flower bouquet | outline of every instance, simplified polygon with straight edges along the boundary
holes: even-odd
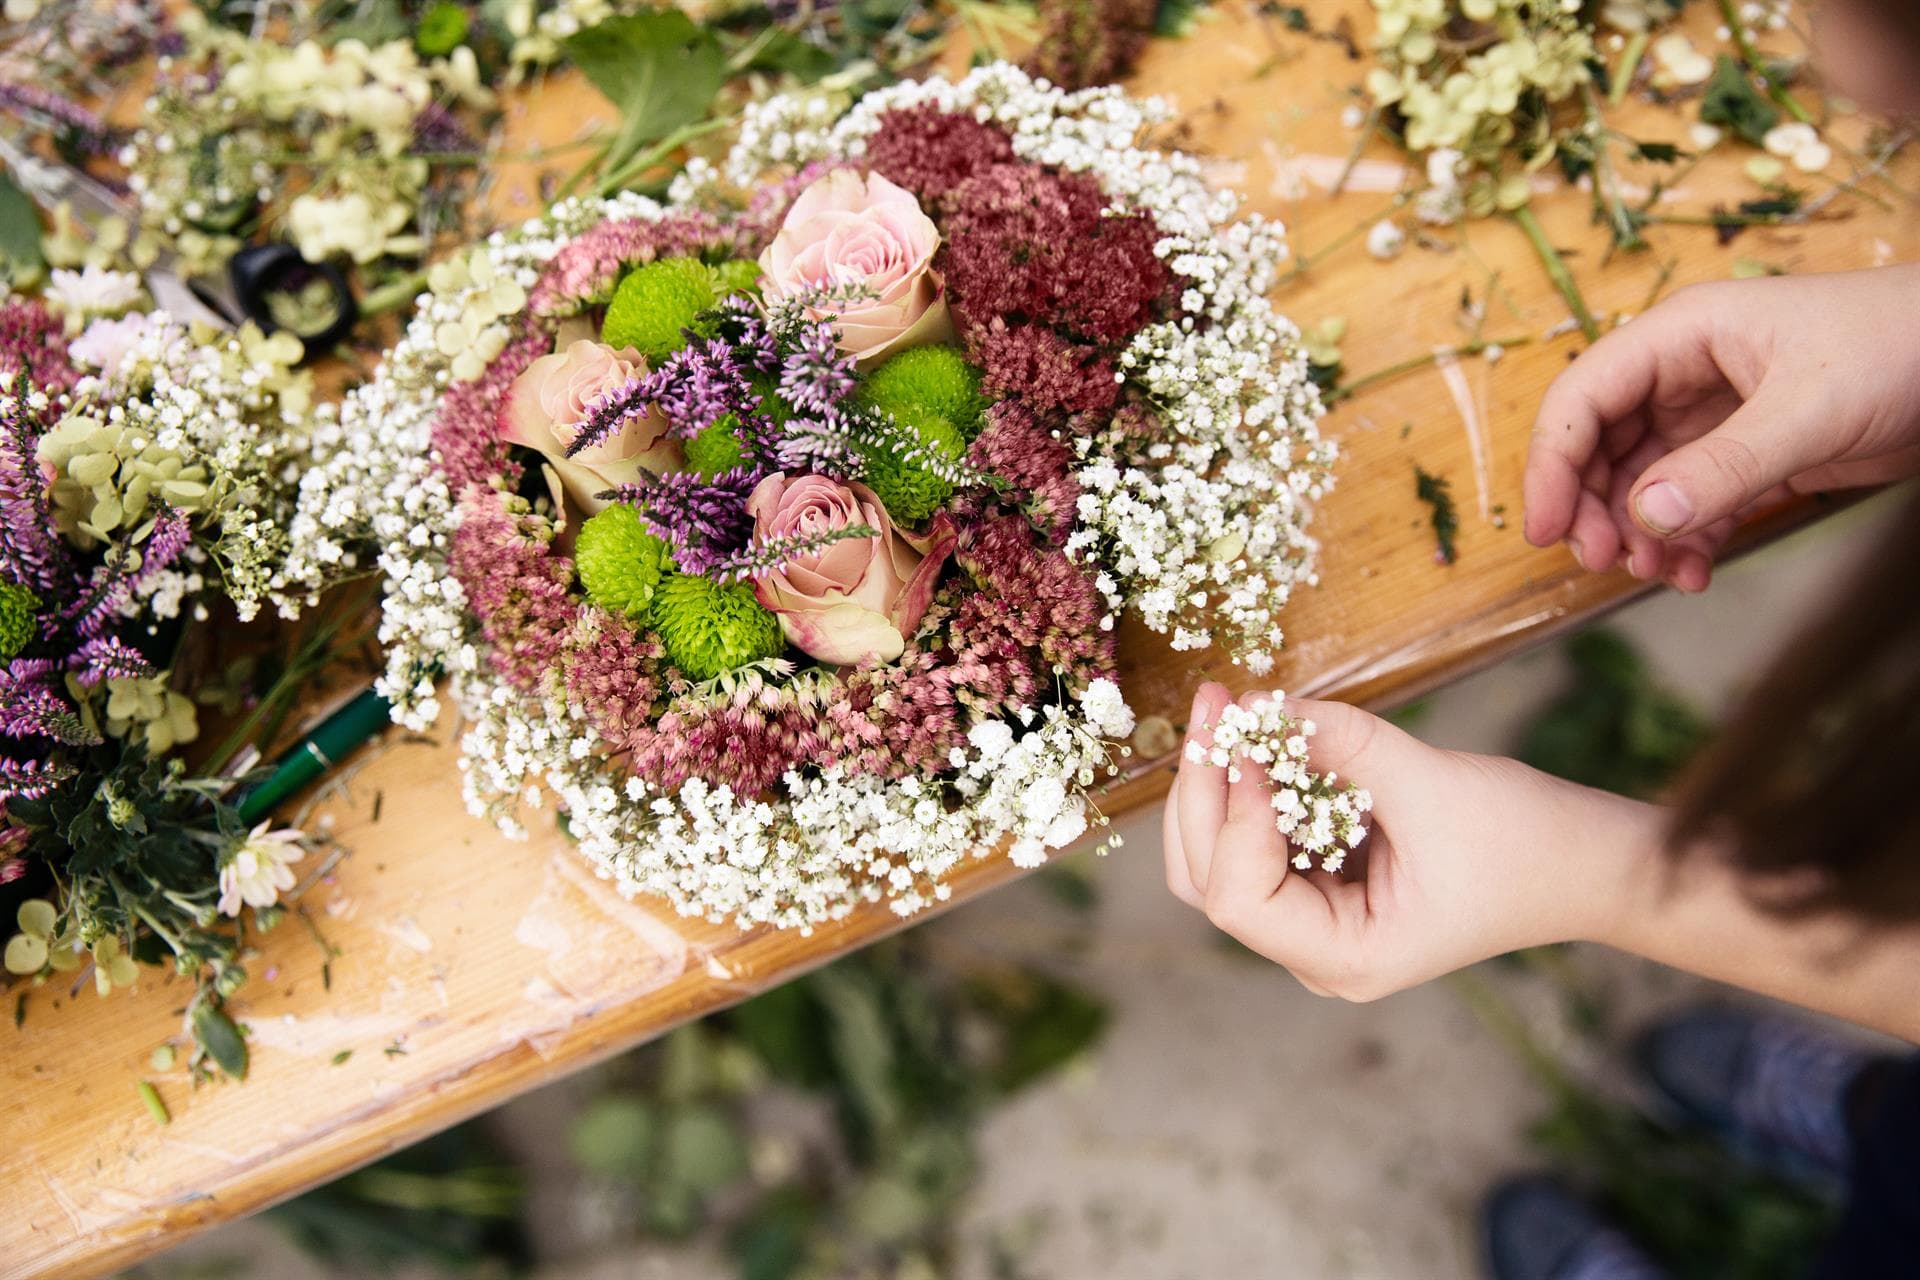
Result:
[[[302,348],[292,336],[190,330],[160,313],[141,312],[139,278],[96,268],[54,272],[45,297],[0,301],[0,902],[6,922],[5,970],[40,981],[91,980],[102,995],[137,981],[141,964],[166,964],[198,981],[188,1023],[202,1057],[234,1075],[245,1074],[246,1045],[219,1004],[242,983],[247,916],[264,928],[304,849],[299,836],[249,821],[238,796],[247,734],[210,753],[187,754],[200,735],[199,704],[248,691],[194,668],[194,629],[220,611],[246,619],[263,603],[287,542],[285,530],[310,434],[309,376],[294,369]]]
[[[997,63],[958,82],[899,83],[849,104],[818,95],[776,96],[750,111],[725,166],[693,161],[661,203],[635,195],[568,204],[435,270],[432,291],[381,373],[346,401],[326,462],[305,478],[283,590],[295,600],[375,547],[385,577],[386,693],[407,725],[433,721],[442,671],[468,724],[462,765],[470,805],[511,831],[555,797],[581,850],[627,889],[662,895],[684,913],[803,929],[873,900],[906,914],[946,897],[952,869],[1001,846],[1031,866],[1093,825],[1087,792],[1123,752],[1134,721],[1116,683],[1115,621],[1129,610],[1184,650],[1220,644],[1264,672],[1289,592],[1314,576],[1307,517],[1333,462],[1294,329],[1264,301],[1281,236],[1203,185],[1194,160],[1144,143],[1164,111],[1107,89],[1068,94]]]

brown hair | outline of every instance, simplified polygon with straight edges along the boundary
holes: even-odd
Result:
[[[1920,921],[1920,488],[1916,488],[1827,616],[1817,619],[1781,654],[1683,784],[1669,846],[1678,853],[1707,840],[1724,848],[1735,865],[1754,875],[1764,901],[1787,912],[1840,911],[1881,920]]]

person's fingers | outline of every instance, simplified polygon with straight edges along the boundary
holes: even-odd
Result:
[[[1742,511],[1801,472],[1830,461],[1835,451],[1830,422],[1822,421],[1822,403],[1798,389],[1777,389],[1764,385],[1716,429],[1649,463],[1632,487],[1629,506],[1635,524],[1660,540],[1674,540]]]
[[[1373,790],[1376,812],[1391,804],[1391,781],[1407,775],[1420,764],[1415,754],[1433,750],[1386,720],[1346,703],[1289,697],[1287,707],[1296,718],[1313,726],[1314,731],[1308,738],[1311,765],[1322,774],[1332,774]]]
[[[1656,388],[1664,363],[1699,350],[1699,307],[1685,302],[1663,304],[1603,337],[1554,380],[1542,400],[1531,437],[1523,488],[1525,508],[1524,534],[1533,545],[1546,546],[1566,535],[1575,517],[1582,472],[1599,451],[1604,432],[1631,416]]]
[[[1189,882],[1199,897],[1205,894],[1210,859],[1227,807],[1227,770],[1203,761],[1198,763],[1183,752],[1176,788],[1178,831]],[[1188,729],[1188,742],[1208,749],[1212,742],[1211,727],[1221,711],[1232,701],[1230,691],[1216,683],[1206,683],[1195,694]]]
[[[1878,456],[1822,465],[1792,477],[1790,485],[1792,493],[1801,494],[1889,483],[1920,473],[1920,444],[1894,450]]]
[[[1180,833],[1179,812],[1179,774],[1177,773],[1163,809],[1163,863],[1168,889],[1175,897],[1188,906],[1200,909],[1204,904],[1192,882]]]
[[[1576,516],[1567,537],[1570,549],[1582,567],[1592,572],[1604,572],[1612,568],[1617,560],[1622,545],[1618,526],[1604,499],[1584,490],[1579,497]]]
[[[1705,590],[1710,581],[1712,561],[1706,553],[1694,547],[1679,547],[1671,551],[1664,578],[1671,587],[1686,593],[1698,593]]]
[[[1314,973],[1335,933],[1332,904],[1307,877],[1289,871],[1289,846],[1277,829],[1270,784],[1261,767],[1243,758],[1237,762],[1237,776],[1229,785],[1228,813],[1215,847],[1204,897],[1209,919],[1218,927],[1299,975]]]

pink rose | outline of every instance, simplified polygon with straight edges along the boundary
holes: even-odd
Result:
[[[613,437],[567,459],[566,450],[593,399],[646,371],[646,363],[632,347],[617,350],[597,341],[578,339],[567,343],[563,350],[538,358],[512,382],[497,426],[502,440],[532,448],[547,457],[570,496],[590,515],[608,505],[594,495],[620,484],[638,481],[644,473],[658,474],[679,469],[684,463],[679,442],[666,436],[668,422],[655,411],[629,422]]]
[[[840,349],[867,369],[889,354],[915,346],[952,341],[953,331],[941,280],[931,267],[940,233],[910,193],[878,174],[863,177],[851,169],[836,169],[806,188],[793,203],[773,241],[758,261],[763,273],[763,295],[771,302],[816,289],[862,285],[870,294],[831,308],[815,309],[818,318],[834,317]]]
[[[756,578],[756,596],[778,616],[789,643],[825,663],[852,664],[872,655],[886,662],[898,658],[928,607],[939,574],[958,537],[949,519],[942,513],[926,536],[918,538],[896,529],[875,493],[857,482],[844,484],[821,476],[774,473],[759,482],[748,501],[756,542],[819,533],[862,524],[876,530],[875,536],[846,538],[789,561],[781,568]]]

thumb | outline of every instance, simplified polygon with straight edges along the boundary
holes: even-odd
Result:
[[[1799,472],[1829,460],[1824,427],[1813,404],[1804,398],[1762,388],[1718,427],[1648,466],[1634,485],[1629,502],[1635,521],[1660,539],[1675,539],[1737,514]]]
[[[1419,741],[1384,719],[1346,703],[1295,698],[1287,698],[1287,709],[1297,718],[1311,723],[1316,731],[1308,738],[1311,763],[1318,772],[1338,774],[1341,779],[1367,786],[1369,778],[1382,782],[1400,775],[1415,751],[1425,749]]]

